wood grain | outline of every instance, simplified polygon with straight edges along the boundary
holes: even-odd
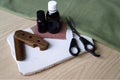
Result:
[[[48,47],[49,43],[47,41],[43,40],[44,39],[38,36],[39,35],[33,34],[22,30],[19,30],[15,31],[14,37],[15,49],[16,55],[16,59],[19,61],[21,61],[25,59],[25,54],[24,47],[25,49],[24,44],[26,44],[34,48],[34,47],[38,46],[39,47],[41,51],[48,49]]]
[[[59,80],[79,80],[120,80],[120,52],[119,52],[104,45],[98,42],[96,42],[97,48],[98,48],[96,52],[100,54],[102,56],[99,58],[97,58],[88,53],[86,53],[77,57],[67,61],[54,67],[34,75],[28,76],[24,76],[19,73],[17,69],[17,66],[10,53],[10,49],[8,44],[6,40],[7,36],[12,32],[21,29],[23,29],[36,25],[36,22],[31,20],[25,19],[14,15],[0,10],[0,80],[21,80],[21,79],[26,80],[51,80],[49,79],[54,80],[54,79]]]

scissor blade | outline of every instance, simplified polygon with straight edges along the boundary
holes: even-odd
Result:
[[[69,16],[69,20],[72,27],[75,28],[75,24],[72,18],[70,17]]]
[[[69,17],[69,18],[70,19],[66,18],[67,22],[73,33],[76,33],[80,38],[79,32],[75,29],[75,25],[72,19],[72,18]]]
[[[70,19],[71,18],[68,19],[67,17],[66,19],[69,26],[73,32],[75,31],[74,24]]]

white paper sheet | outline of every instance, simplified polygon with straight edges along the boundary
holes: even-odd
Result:
[[[14,41],[13,37],[14,33],[10,34],[7,39],[8,42],[10,46],[11,52],[12,55],[18,66],[18,68],[19,72],[23,74],[24,75],[30,75],[40,71],[48,68],[55,65],[55,64],[62,63],[60,62],[64,61],[73,57],[69,52],[69,48],[72,37],[73,37],[72,34],[71,30],[67,30],[66,35],[66,40],[56,39],[44,38],[50,45],[50,46],[47,50],[43,51],[39,51],[41,50],[38,48],[39,47],[33,48],[25,44],[26,58],[24,61],[16,61],[15,52],[14,45]],[[81,50],[81,53],[80,54],[84,52],[85,52],[84,48],[82,44],[79,40],[78,37],[76,37],[78,41],[79,46]],[[24,30],[32,33],[34,32],[29,28]],[[92,42],[93,42],[91,38],[84,36],[86,39]]]

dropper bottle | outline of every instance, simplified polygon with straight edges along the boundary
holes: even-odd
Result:
[[[38,10],[37,13],[37,23],[38,31],[41,33],[45,33],[47,30],[47,28],[45,24],[46,23],[45,20],[45,12],[42,10]]]
[[[46,19],[48,23],[48,32],[52,33],[55,34],[53,33],[58,33],[60,30],[60,15],[58,10],[57,9],[57,2],[54,0],[50,0],[48,3],[48,10],[46,14]]]
[[[55,20],[59,21],[60,20],[60,16],[58,11],[57,8],[57,2],[54,0],[50,0],[48,3],[48,10],[46,16],[46,20]]]

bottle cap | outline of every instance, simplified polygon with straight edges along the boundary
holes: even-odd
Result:
[[[38,10],[37,13],[37,20],[40,20],[45,21],[45,12],[42,10]]]
[[[57,9],[57,2],[54,0],[52,0],[48,2],[48,9],[49,13],[55,13]]]

